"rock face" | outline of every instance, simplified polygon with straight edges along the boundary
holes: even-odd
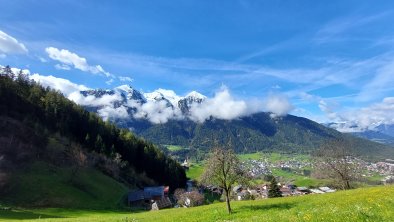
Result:
[[[204,102],[206,98],[207,97],[195,91],[194,91],[190,93],[183,98],[179,100],[177,105],[182,112],[182,113],[187,114],[189,113],[191,108],[193,104],[200,104]]]

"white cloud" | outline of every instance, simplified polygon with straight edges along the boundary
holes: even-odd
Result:
[[[291,104],[286,96],[278,94],[272,94],[268,96],[265,101],[265,111],[271,112],[272,113],[271,117],[282,116],[286,115],[288,113],[294,108],[292,104]]]
[[[28,53],[28,49],[21,43],[13,37],[0,30],[0,54],[26,54]]]
[[[83,85],[80,85],[73,83],[67,79],[59,78],[52,76],[43,76],[36,73],[37,74],[30,75],[30,78],[38,82],[42,85],[46,87],[50,87],[57,90],[61,91],[64,95],[68,97],[71,94],[77,91],[78,92],[84,90],[88,90],[89,88]]]
[[[394,124],[394,97],[385,97],[381,102],[373,104],[367,107],[356,109],[349,110],[345,112],[339,113],[335,112],[331,110],[332,116],[336,117],[332,119],[336,122],[332,127],[342,132],[358,132],[368,130],[374,130],[378,126],[382,124]]]
[[[133,79],[129,77],[123,76],[119,76],[119,80],[122,82],[133,82]]]
[[[114,81],[114,79],[111,79],[105,82],[107,85],[111,85]]]
[[[219,92],[217,92],[213,98],[207,98],[203,103],[199,104],[193,104],[190,111],[190,119],[199,122],[203,122],[211,117],[219,119],[229,120],[237,118],[246,115],[248,112],[248,107],[246,102],[241,100],[235,100],[230,94],[229,90],[223,86]]]
[[[129,117],[129,115],[125,106],[121,106],[117,108],[109,107],[111,106],[105,106],[105,107],[98,110],[98,114],[105,120],[112,119],[124,119],[128,117]]]
[[[96,97],[93,95],[84,96],[78,91],[71,92],[68,96],[68,98],[81,105],[86,106],[94,106],[98,107],[113,106],[114,102],[122,100],[121,95],[117,93],[111,95],[107,94],[106,94],[101,97]]]
[[[47,47],[45,50],[50,58],[56,61],[63,63],[57,67],[61,67],[61,65],[72,66],[76,69],[78,69],[85,72],[89,72],[93,74],[102,74],[108,77],[112,76],[111,75],[110,73],[105,71],[100,65],[92,66],[89,65],[86,59],[86,58],[81,57],[74,53],[69,51],[70,50],[62,49],[60,50],[56,48],[52,47]]]
[[[134,115],[135,118],[144,118],[155,124],[162,124],[167,122],[171,119],[179,119],[183,118],[180,110],[176,108],[170,107],[172,106],[167,106],[167,102],[162,100],[163,101],[150,101],[148,100],[147,102],[143,104],[139,104],[135,103],[133,107],[137,107],[137,111]]]
[[[251,101],[238,100],[234,98],[226,87],[222,87],[212,98],[205,98],[204,102],[200,104],[195,103],[191,105],[190,113],[185,117],[177,105],[177,101],[183,97],[179,96],[172,90],[159,89],[150,94],[163,96],[157,99],[152,98],[143,103],[133,100],[128,100],[126,104],[119,105],[124,99],[120,91],[116,90],[98,97],[94,95],[83,96],[79,91],[90,90],[86,86],[73,83],[68,80],[51,76],[43,76],[38,74],[34,74],[29,77],[44,86],[48,86],[54,89],[61,91],[66,97],[80,105],[98,108],[98,114],[104,119],[121,119],[128,118],[131,114],[136,118],[143,118],[155,124],[162,124],[174,119],[177,120],[188,118],[197,122],[203,122],[208,119],[212,118],[230,120],[249,115],[264,110],[272,112],[274,116],[279,116],[287,114],[292,108],[292,106],[284,95],[270,95],[266,101],[255,100]],[[128,113],[128,107],[134,108],[134,113]],[[168,103],[166,99],[160,99],[163,97],[167,99],[172,103]]]
[[[70,66],[63,64],[56,64],[55,67],[56,69],[61,70],[69,70],[72,68]]]

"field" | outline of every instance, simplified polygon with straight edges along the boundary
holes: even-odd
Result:
[[[192,164],[189,169],[189,170],[186,171],[186,176],[191,179],[194,180],[199,180],[199,178],[203,172],[204,168],[204,165],[202,164]]]
[[[71,182],[71,168],[57,167],[48,164],[44,162],[37,162],[26,168],[14,172],[10,179],[8,192],[0,197],[0,203],[6,203],[13,206],[40,207],[51,206],[62,207],[83,208],[106,209],[111,208],[116,209],[122,206],[122,198],[128,189],[124,185],[119,183],[111,178],[94,169],[90,168],[80,169]]]
[[[120,212],[58,209],[24,210],[0,210],[0,221],[11,221],[21,219],[28,219],[24,221],[34,221],[40,217],[40,221],[77,221],[81,222],[88,221],[117,221],[121,222],[154,221],[168,222],[173,221],[281,221],[378,221],[382,222],[387,221],[394,221],[394,211],[392,206],[394,205],[394,186],[379,186],[381,187],[362,188],[349,191],[342,191],[330,194],[314,195],[309,195],[297,197],[279,198],[263,200],[247,201],[233,201],[232,205],[234,213],[229,216],[226,212],[226,208],[224,203],[218,203],[199,207],[191,208],[170,209],[158,211],[144,212]]]
[[[310,157],[307,155],[299,155],[301,154],[296,155],[275,153],[251,153],[247,154],[239,154],[238,156],[241,161],[253,160],[266,159],[272,162],[284,161],[289,160],[297,160],[303,162],[309,161]],[[326,181],[320,180],[306,176],[300,175],[293,172],[289,172],[275,167],[272,171],[273,175],[280,177],[284,180],[283,181],[291,182],[298,186],[310,186],[317,187],[315,186],[325,185]],[[198,164],[192,164],[190,168],[186,171],[187,177],[193,180],[197,180],[203,172],[204,166],[202,162]]]
[[[172,152],[179,151],[183,149],[183,147],[176,145],[164,145],[168,150]]]

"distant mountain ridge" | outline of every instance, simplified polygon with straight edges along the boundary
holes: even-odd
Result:
[[[381,124],[371,129],[359,130],[359,129],[357,125],[351,127],[355,129],[354,132],[349,132],[349,134],[362,138],[370,140],[376,142],[389,145],[394,147],[394,125],[392,124]],[[336,129],[337,129],[340,124],[336,123],[326,123],[328,124],[323,124],[331,128]]]

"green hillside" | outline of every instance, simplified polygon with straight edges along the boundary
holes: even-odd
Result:
[[[132,121],[126,126],[133,128],[137,134],[145,138],[158,144],[168,144],[177,145],[190,148],[187,150],[181,150],[171,153],[177,156],[198,156],[200,152],[205,152],[217,144],[222,145],[230,146],[238,153],[270,152],[299,153],[309,153],[314,151],[323,143],[333,139],[344,139],[350,141],[353,146],[355,153],[369,159],[377,159],[390,157],[394,158],[394,147],[388,146],[367,140],[344,134],[305,118],[288,115],[283,117],[271,118],[269,113],[258,113],[253,115],[233,120],[226,120],[212,119],[208,120],[203,123],[198,123],[188,120],[171,120],[164,124],[151,124],[146,121],[143,125],[141,120],[137,121]]]
[[[227,214],[225,203],[220,203],[192,208],[183,208],[137,213],[139,212],[121,212],[89,211],[58,209],[24,210],[0,210],[0,220],[9,221],[20,219],[30,219],[33,221],[41,216],[41,221],[76,221],[80,222],[87,221],[130,221],[137,222],[152,221],[173,222],[188,221],[193,222],[202,221],[206,222],[213,221],[243,221],[247,222],[254,221],[363,221],[371,221],[388,222],[394,220],[394,212],[392,207],[394,203],[394,186],[381,186],[377,187],[365,188],[347,191],[340,191],[335,193],[318,195],[310,195],[294,197],[249,201],[236,201],[232,202],[234,213],[230,215]]]
[[[77,175],[73,182],[69,182],[72,168],[68,167],[57,167],[44,162],[37,162],[25,169],[19,169],[12,173],[9,179],[10,180],[7,187],[7,193],[3,193],[1,201],[13,206],[42,207],[61,207],[85,209],[118,209],[124,205],[122,199],[129,189],[126,186],[107,176],[97,170],[90,168],[82,169]]]
[[[105,122],[94,113],[90,113],[66,98],[59,92],[43,87],[32,81],[22,74],[15,76],[8,67],[0,71],[0,203],[15,206],[44,207],[70,207],[75,208],[112,209],[121,207],[122,203],[121,199],[126,193],[128,189],[146,185],[168,185],[173,189],[185,186],[186,176],[183,168],[174,160],[168,157],[153,144],[137,137],[128,130],[119,128],[109,122]]]

